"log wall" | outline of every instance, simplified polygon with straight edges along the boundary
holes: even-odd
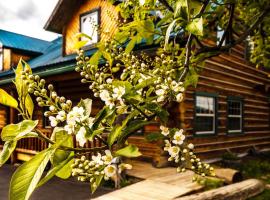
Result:
[[[100,37],[101,40],[107,39],[109,35],[113,34],[116,28],[116,22],[109,17],[108,12],[113,14],[116,18],[116,13],[113,5],[111,5],[108,1],[104,0],[86,0],[73,15],[71,20],[70,20],[66,26],[63,31],[64,39],[64,54],[66,55],[70,54],[75,53],[74,45],[77,41],[79,39],[76,39],[75,35],[80,32],[80,15],[82,14],[90,11],[97,8],[100,8],[101,12],[100,14],[101,18],[100,20],[101,22],[100,26],[101,30]]]
[[[186,130],[186,134],[189,135],[189,141],[195,144],[197,153],[201,153],[203,157],[220,156],[228,149],[237,153],[245,152],[252,147],[261,148],[265,148],[270,146],[270,118],[269,113],[270,109],[269,102],[269,95],[264,89],[266,84],[270,84],[270,80],[267,76],[267,73],[257,69],[246,61],[244,58],[244,48],[239,45],[237,47],[233,48],[230,54],[221,54],[220,56],[214,57],[206,61],[205,66],[200,75],[198,84],[196,88],[189,87],[185,95],[185,99],[181,106],[179,118],[181,122],[182,127]],[[193,136],[194,132],[194,109],[195,101],[194,97],[196,92],[218,93],[217,102],[218,106],[217,123],[218,126],[216,135],[202,136]],[[233,134],[227,132],[227,96],[235,96],[243,98],[243,134]]]

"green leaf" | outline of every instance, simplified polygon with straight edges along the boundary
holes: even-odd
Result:
[[[203,18],[201,17],[199,18],[197,18],[195,19],[186,26],[186,30],[195,35],[199,36],[203,36]]]
[[[19,98],[22,94],[22,89],[23,85],[22,87],[23,83],[22,76],[21,72],[22,72],[24,67],[23,66],[22,59],[20,59],[20,60],[15,71],[15,83],[18,95],[19,95]]]
[[[103,120],[112,115],[115,114],[115,109],[112,109],[112,111],[109,107],[105,106],[102,110],[100,110],[98,114],[97,114],[95,119],[94,122],[94,123],[91,129],[91,130],[95,131],[94,130],[98,129],[99,126],[102,121]]]
[[[62,145],[68,147],[73,147],[73,138],[72,136],[67,134],[65,130],[62,128],[56,127],[53,132],[51,139],[57,143],[61,142],[62,140]],[[53,167],[57,167],[57,166],[62,164],[63,162],[69,158],[69,157],[74,156],[74,152],[57,149],[50,159]],[[66,163],[65,167],[62,169],[60,168],[57,173],[56,175],[61,178],[63,179],[67,179],[71,174],[71,161],[70,163]]]
[[[130,158],[134,157],[138,157],[142,155],[137,146],[133,145],[129,145],[125,147],[117,151],[116,150],[116,155],[121,156],[127,157]]]
[[[102,175],[96,175],[94,176],[95,182],[94,181],[95,185],[95,186],[92,184],[90,184],[91,188],[91,193],[93,194],[99,186],[104,177],[104,175],[100,174]]]
[[[53,153],[54,152],[52,148],[45,149],[47,150],[42,151],[36,155],[29,161],[24,163],[16,170],[11,179],[10,187],[9,192],[9,200],[28,200],[30,196],[36,187],[48,162],[50,157]]]
[[[111,146],[112,146],[116,140],[120,135],[123,128],[123,127],[118,124],[118,125],[115,126],[109,135],[107,140],[110,147]]]
[[[132,38],[127,45],[125,49],[125,53],[127,53],[127,54],[131,52],[134,48],[137,42],[137,37],[135,36],[133,37]]]
[[[106,50],[104,50],[103,52],[102,50],[102,55],[108,62],[111,67],[113,64],[113,59],[110,53],[106,52]]]
[[[143,88],[147,87],[153,84],[156,79],[157,78],[150,78],[148,79],[147,79],[138,84],[134,87],[135,90],[139,90]]]
[[[98,65],[99,63],[99,61],[102,55],[102,52],[99,50],[97,50],[91,57],[89,61],[90,64],[93,65]]]
[[[5,141],[16,140],[23,137],[27,134],[31,132],[37,125],[38,124],[38,120],[34,121],[30,120],[25,120],[17,124],[10,124],[6,126],[2,129],[1,136],[2,140]]]
[[[31,119],[33,114],[34,108],[34,104],[30,95],[28,93],[25,101],[25,106],[30,117]]]
[[[165,46],[167,46],[168,45],[171,33],[173,30],[176,23],[179,19],[174,19],[170,24],[167,29],[166,31],[165,40]]]
[[[18,107],[18,102],[10,95],[5,91],[2,89],[0,89],[0,104],[11,107],[16,108]]]
[[[17,142],[15,141],[9,141],[5,142],[5,143],[2,150],[0,154],[0,167],[7,161],[14,150],[15,150]]]
[[[180,17],[184,19],[187,19],[188,13],[188,1],[186,0],[178,0],[176,4],[176,7],[174,13],[174,18]]]
[[[164,139],[164,136],[162,134],[158,133],[152,133],[148,134],[145,138],[148,142],[155,142],[159,140]]]
[[[138,119],[136,120],[132,120],[124,130],[119,140],[121,141],[125,141],[128,136],[133,133],[147,125],[154,123],[154,122],[142,120],[138,120]]]
[[[60,163],[56,166],[54,167],[50,170],[48,172],[45,177],[40,180],[37,186],[38,187],[42,186],[44,184],[56,175],[56,174],[61,173],[61,176],[63,176],[61,171],[60,173],[60,170],[63,171],[61,170],[67,166],[68,165],[69,167],[72,162],[73,164],[73,161],[74,155],[70,155],[67,159]]]
[[[93,38],[88,35],[84,33],[78,33],[77,35],[76,33],[76,38],[81,39],[83,37],[88,38],[86,39],[93,40],[91,39]]]
[[[161,122],[166,123],[168,121],[169,113],[159,105],[156,103],[150,103],[146,104],[145,108],[150,111],[153,112],[160,118]]]
[[[84,40],[80,40],[82,41],[77,41],[74,46],[74,49],[80,49],[88,43],[88,41]]]

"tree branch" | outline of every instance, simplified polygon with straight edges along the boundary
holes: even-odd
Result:
[[[159,2],[165,6],[169,11],[174,12],[173,8],[171,7],[167,1],[168,0],[159,0]]]
[[[223,35],[222,36],[221,40],[219,42],[218,47],[220,48],[224,42],[226,38],[227,35],[231,33],[233,18],[235,8],[235,4],[230,4],[230,15],[227,27],[226,28]],[[231,39],[233,38],[229,37],[230,41],[231,42],[232,42]]]
[[[99,147],[87,148],[74,148],[61,145],[60,144],[59,149],[67,151],[84,152],[96,152],[104,150],[108,148],[107,145]],[[50,144],[55,144],[55,142],[50,139],[39,130],[37,129],[35,129],[35,130],[40,138]]]
[[[187,75],[189,70],[189,64],[190,60],[191,48],[192,40],[194,39],[194,35],[192,34],[190,34],[187,41],[186,46],[186,56],[184,65],[184,69],[179,79],[179,81],[183,81]],[[201,16],[205,10],[207,6],[208,5],[210,0],[206,0],[202,6],[199,13],[195,18]],[[201,42],[200,44],[202,45]]]
[[[219,46],[208,47],[204,47],[198,50],[195,54],[195,56],[197,56],[202,53],[220,52],[220,53],[228,50],[234,46],[241,43],[242,42],[247,38],[250,33],[255,30],[267,15],[270,11],[270,7],[267,7],[259,16],[255,21],[237,40],[233,41],[232,41],[228,44],[224,46],[219,47]]]

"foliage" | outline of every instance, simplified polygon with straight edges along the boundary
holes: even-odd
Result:
[[[236,154],[235,154],[231,152],[226,152],[222,155],[222,159],[225,160],[239,160],[239,159]]]
[[[269,184],[270,182],[270,161],[268,160],[249,160],[251,161],[246,161],[244,165],[243,163],[240,168],[241,171],[244,176],[248,178],[255,178],[262,179]]]
[[[263,192],[257,196],[255,197],[249,198],[249,200],[265,200],[270,199],[270,190],[269,189],[265,189],[264,192]]]
[[[76,70],[82,77],[82,83],[88,83],[93,94],[104,102],[104,106],[96,116],[91,115],[92,99],[82,99],[80,103],[75,106],[71,101],[57,94],[53,85],[46,85],[46,81],[37,75],[33,75],[30,66],[21,59],[16,69],[14,83],[16,87],[18,96],[17,100],[1,89],[0,103],[18,110],[23,119],[21,123],[4,126],[1,135],[5,143],[4,148],[0,155],[0,166],[5,163],[16,146],[18,140],[28,137],[36,137],[50,144],[48,148],[38,154],[29,161],[20,166],[12,177],[10,189],[10,200],[25,200],[29,198],[34,189],[45,183],[55,175],[61,178],[65,179],[72,175],[77,177],[79,181],[89,181],[93,193],[104,180],[112,179],[117,180],[123,171],[132,167],[122,162],[122,157],[135,157],[141,155],[138,148],[133,145],[128,145],[127,139],[138,130],[152,123],[161,123],[160,132],[156,136],[163,139],[165,144],[164,149],[170,155],[169,160],[177,163],[177,172],[183,172],[187,169],[191,169],[202,177],[214,175],[212,167],[204,163],[193,153],[194,145],[187,142],[183,130],[176,127],[168,127],[169,114],[168,106],[172,101],[181,102],[186,88],[190,85],[196,86],[198,78],[198,72],[202,69],[205,59],[219,54],[242,42],[249,36],[254,47],[251,52],[251,60],[259,65],[268,65],[269,19],[270,3],[266,0],[252,1],[232,0],[228,1],[210,0],[201,1],[193,0],[125,0],[117,3],[116,10],[119,15],[117,32],[108,40],[103,40],[97,44],[97,50],[90,58],[84,55],[84,51],[80,49],[92,38],[81,33],[76,36],[81,39],[75,46],[78,50]],[[37,121],[32,119],[34,104],[32,100],[33,96],[40,107],[47,107],[49,111],[44,114],[49,120],[54,130],[51,138],[47,137],[37,126]],[[218,27],[222,28],[224,33],[220,41],[212,45],[205,42],[216,40],[214,30]],[[86,148],[85,143],[96,139],[103,143],[101,147]],[[139,54],[136,49],[149,46],[155,49],[154,54],[148,54],[142,50]],[[52,165],[50,171],[41,179],[45,167],[49,161]],[[74,136],[80,147],[75,147],[73,143]],[[107,139],[103,138],[103,133],[108,135]],[[93,154],[87,158],[85,154]]]
[[[204,190],[209,190],[218,188],[224,186],[224,180],[216,178],[203,178],[203,179],[199,177],[198,176],[195,180],[201,185],[204,186]]]

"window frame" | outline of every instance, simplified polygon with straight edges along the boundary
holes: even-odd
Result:
[[[194,95],[194,115],[193,130],[193,135],[197,137],[213,136],[217,135],[218,125],[218,103],[217,99],[218,97],[218,93],[199,92],[195,92]],[[197,98],[198,96],[207,97],[213,98],[214,100],[214,106],[213,127],[213,131],[198,131],[197,123],[197,115],[198,117],[196,110],[196,106]],[[209,116],[209,114],[201,115],[201,114],[198,116]]]
[[[98,17],[97,18],[97,23],[100,27],[101,21],[101,8],[99,7],[97,8],[92,9],[89,11],[85,12],[81,14],[80,14],[79,18],[79,22],[80,28],[79,26],[79,31],[82,32],[82,20],[81,22],[82,17],[89,15],[93,13],[97,12]],[[97,41],[96,43],[92,43],[87,45],[81,48],[84,50],[85,50],[95,47],[96,45],[100,40],[101,39],[100,36],[99,32],[97,32]]]
[[[244,130],[244,99],[242,97],[234,96],[228,96],[227,99],[227,121],[226,123],[227,135],[242,134],[244,133],[243,128]],[[241,110],[240,115],[234,115],[230,116],[229,113],[229,101],[241,102],[240,103],[240,108]],[[229,130],[229,118],[233,118],[231,117],[240,118],[240,128],[242,129],[236,130]],[[239,117],[236,117],[237,116]]]
[[[0,66],[0,72],[3,72],[4,70],[4,52],[2,47],[0,47],[0,63],[1,61]]]

